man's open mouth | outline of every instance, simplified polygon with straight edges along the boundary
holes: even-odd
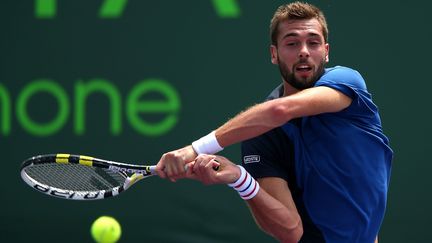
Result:
[[[295,70],[299,72],[307,72],[312,70],[312,67],[310,65],[304,64],[300,64],[296,66]]]

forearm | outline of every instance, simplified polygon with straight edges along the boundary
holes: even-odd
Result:
[[[337,112],[343,110],[351,104],[351,98],[336,90],[326,87],[316,87],[307,89],[292,95],[268,101],[254,106],[239,114],[233,118],[216,130],[216,136],[217,140],[222,147],[228,146],[262,134],[274,128],[282,125],[294,118],[315,115],[330,112]]]
[[[186,174],[186,178],[196,179],[206,184],[227,184],[239,193],[239,196],[246,201],[258,225],[266,232],[280,241],[285,243],[298,242],[303,233],[302,222],[297,210],[287,183],[284,179],[275,177],[269,177],[258,179],[258,182],[241,166],[236,165],[222,156],[206,155],[199,155],[195,161],[192,168],[189,168]],[[215,170],[215,165],[220,168]]]
[[[266,192],[265,190],[261,189],[253,199],[247,201],[249,207],[254,217],[256,222],[260,227],[264,231],[277,239],[281,242],[288,243],[299,241],[303,233],[303,231],[301,219],[296,209],[291,210]]]
[[[254,106],[238,114],[216,130],[216,134],[217,140],[222,147],[225,147],[237,143],[262,134],[274,128],[282,125],[290,119],[284,112],[283,108],[278,105],[276,101],[269,101]]]

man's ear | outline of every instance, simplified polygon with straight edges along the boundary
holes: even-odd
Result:
[[[328,43],[324,44],[326,45],[325,47],[326,49],[326,51],[325,60],[327,64],[329,61],[329,44]]]
[[[270,48],[271,60],[272,64],[276,64],[277,66],[278,62],[278,58],[277,47],[275,45],[271,45]]]

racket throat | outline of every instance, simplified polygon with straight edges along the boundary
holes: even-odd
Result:
[[[135,173],[131,176],[126,178],[123,186],[124,190],[128,189],[131,186],[140,180],[144,178],[144,175],[140,173]]]

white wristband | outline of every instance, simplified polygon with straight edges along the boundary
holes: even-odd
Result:
[[[260,189],[259,183],[255,180],[254,179],[255,184],[253,188],[249,194],[239,195],[245,200],[249,200],[256,196],[258,192]]]
[[[243,167],[238,165],[240,169],[241,173],[239,179],[233,183],[228,184],[228,186],[232,187],[234,189],[238,192],[242,199],[247,200],[251,199],[256,196],[260,188],[258,183]]]
[[[195,151],[198,155],[203,154],[214,154],[224,149],[221,147],[217,140],[215,134],[215,130],[207,135],[193,142],[192,141],[192,146]]]
[[[245,169],[241,166],[237,166],[239,167],[241,172],[239,173],[241,173],[239,178],[233,183],[228,184],[228,186],[236,188],[235,187],[241,186],[240,185],[245,179],[247,175],[247,173]]]

